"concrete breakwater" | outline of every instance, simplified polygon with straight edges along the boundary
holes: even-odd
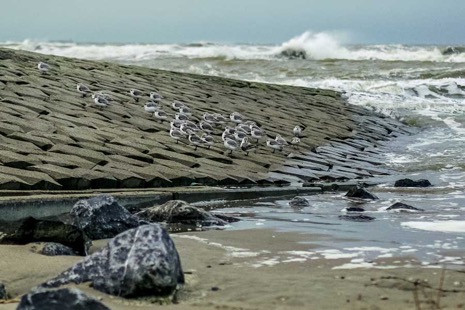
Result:
[[[106,188],[132,188],[182,186],[194,183],[208,185],[258,184],[262,185],[325,180],[347,180],[388,173],[377,156],[382,153],[382,145],[387,139],[410,132],[409,128],[395,120],[378,115],[361,107],[347,105],[339,93],[327,90],[263,84],[206,76],[178,73],[110,63],[81,60],[5,49],[0,50],[0,190],[72,190]],[[304,128],[299,150],[287,147],[281,152],[274,152],[261,141],[256,153],[247,154],[238,150],[229,155],[221,139],[222,127],[214,132],[215,143],[211,148],[191,146],[186,139],[178,143],[169,136],[169,122],[161,123],[143,109],[150,91],[157,91],[165,97],[160,104],[173,117],[171,105],[174,99],[184,102],[193,110],[192,120],[199,121],[205,112],[227,114],[238,112],[262,127],[271,139],[280,134],[289,141],[294,126],[298,125]],[[76,89],[76,83],[84,83],[93,91],[104,91],[112,96],[114,103],[102,109],[93,106],[91,97],[82,98]],[[146,93],[146,98],[136,102],[127,93],[132,87]],[[41,60],[52,66],[48,73],[42,75],[36,67]]]

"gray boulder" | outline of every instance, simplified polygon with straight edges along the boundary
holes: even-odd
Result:
[[[16,310],[110,310],[110,309],[97,300],[86,295],[80,290],[73,288],[63,288],[65,289],[51,290],[35,290],[25,295],[23,295],[19,304]]]
[[[179,200],[172,200],[160,205],[145,209],[135,214],[137,216],[141,219],[151,222],[166,223],[166,228],[170,231],[178,231],[199,228],[213,226],[223,226],[231,222],[239,221],[237,219],[223,215],[216,215],[196,207],[189,205],[187,202]]]
[[[423,179],[415,180],[417,181],[407,178],[403,179],[401,179],[396,181],[394,185],[394,187],[428,187],[432,185],[429,180]]]
[[[157,224],[148,224],[123,232],[111,240],[102,250],[91,255],[56,277],[42,284],[41,287],[58,287],[64,284],[90,282],[94,288],[103,292],[114,295],[126,297],[153,296],[167,296],[174,292],[180,284],[184,284],[184,277],[179,256],[174,244],[167,231]]]
[[[378,197],[371,193],[367,190],[361,186],[355,186],[347,192],[345,196],[349,198],[366,199],[375,200],[379,199]]]
[[[114,197],[107,195],[103,195],[92,198],[80,200],[73,207],[70,212],[74,225],[82,229],[89,238],[93,240],[98,239],[111,238],[122,232],[145,223],[141,223],[139,219],[128,211],[118,203]]]
[[[5,286],[4,284],[0,282],[0,300],[4,300],[9,298],[8,297]]]
[[[48,256],[71,256],[76,255],[72,248],[69,247],[59,243],[53,242],[49,242],[44,244],[40,252],[42,254]]]
[[[340,215],[338,218],[342,220],[350,221],[355,222],[369,222],[375,220],[375,218],[370,216],[359,214],[352,214],[350,215]]]
[[[289,202],[289,206],[296,209],[300,209],[302,208],[309,207],[310,206],[310,202],[306,199],[302,197],[298,196],[297,196],[290,200]]]
[[[389,211],[406,212],[419,212],[424,211],[423,209],[414,207],[400,202],[396,202],[385,210]]]

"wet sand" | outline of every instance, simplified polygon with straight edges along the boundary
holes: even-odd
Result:
[[[395,268],[389,263],[399,258],[385,260],[383,269],[364,268],[352,269],[333,269],[350,261],[350,259],[295,259],[291,251],[308,251],[317,246],[298,242],[309,240],[309,235],[280,232],[264,229],[235,231],[214,231],[187,233],[172,235],[180,254],[187,282],[179,294],[179,303],[163,305],[163,309],[439,309],[457,309],[465,307],[465,270],[444,270],[440,268],[427,268],[414,264],[409,268]],[[31,252],[31,245],[19,246],[0,245],[0,281],[4,283],[11,297],[17,297],[80,260],[82,257],[49,257]],[[149,299],[127,300],[107,295],[92,289],[86,284],[78,286],[90,295],[98,298],[112,309],[152,309],[154,301]],[[0,309],[15,309],[18,304],[13,301],[7,304],[0,304]],[[106,240],[94,241],[94,251],[104,245]],[[328,237],[322,235],[310,235],[317,242]]]

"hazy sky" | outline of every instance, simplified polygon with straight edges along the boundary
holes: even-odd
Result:
[[[350,34],[350,43],[386,43],[465,44],[465,0],[227,0],[83,0],[77,1],[55,0],[1,0],[0,21],[0,41],[21,41],[25,39],[42,40],[72,40],[78,42],[105,42],[182,43],[204,41],[232,43],[281,43],[306,31],[342,31]]]

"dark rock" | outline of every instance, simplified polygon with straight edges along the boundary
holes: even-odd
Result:
[[[442,50],[441,54],[446,56],[451,55],[465,53],[465,47],[455,47],[449,46],[443,50]]]
[[[358,222],[368,222],[374,220],[375,220],[375,218],[370,216],[358,214],[356,215],[341,215],[340,214],[339,219],[344,220]]]
[[[126,297],[134,297],[151,295],[166,296],[174,292],[179,284],[184,284],[184,277],[179,256],[174,244],[167,231],[157,224],[149,224],[125,231],[114,238],[101,251],[94,253],[53,279],[43,283],[41,287],[56,287],[70,283],[76,283],[91,282],[93,288],[109,294]]]
[[[81,255],[86,255],[87,251],[91,244],[90,240],[82,230],[71,223],[71,218],[67,215],[59,215],[38,219],[30,217],[15,221],[0,221],[0,230],[4,235],[0,239],[0,243],[7,244],[25,244],[35,242],[54,242],[62,244],[71,248],[75,252]]]
[[[310,206],[310,202],[306,199],[302,197],[298,196],[297,196],[293,198],[293,199],[289,201],[289,206],[293,208],[297,208],[298,209],[308,207]]]
[[[73,207],[70,212],[74,225],[80,228],[85,232],[87,236],[93,240],[98,239],[111,238],[122,232],[145,223],[146,222],[141,223],[139,219],[119,204],[114,197],[107,195],[102,195],[93,198],[80,200]]]
[[[81,291],[75,288],[62,288],[64,289],[52,290],[36,290],[22,296],[21,300],[16,310],[110,310],[110,309],[97,300],[86,295]]]
[[[368,191],[364,188],[360,186],[356,186],[348,191],[345,196],[351,198],[368,199],[375,200],[379,199],[378,197]]]
[[[45,244],[44,243],[42,250],[41,249],[41,254],[49,256],[71,256],[76,255],[72,248],[69,247],[59,243],[53,242],[49,242]]]
[[[416,181],[413,180],[408,178],[404,178],[406,179],[401,179],[396,181],[394,185],[394,187],[426,187],[431,186],[431,184],[428,180],[424,179],[420,179]]]
[[[394,211],[392,210],[403,212],[409,212],[424,211],[424,209],[414,207],[403,203],[397,202],[396,203],[392,205],[385,210],[390,211]]]
[[[4,300],[9,298],[8,297],[5,286],[4,284],[0,282],[0,300]]]
[[[365,210],[364,208],[358,207],[350,207],[346,208],[346,211],[349,212],[364,212]]]
[[[237,219],[223,215],[216,215],[196,207],[189,205],[187,202],[179,200],[172,200],[160,205],[145,209],[135,214],[137,216],[142,219],[152,222],[163,222],[167,224],[167,229],[170,231],[186,230],[190,228],[196,228],[214,226],[224,226],[230,222],[237,221]]]
[[[305,59],[307,58],[307,54],[305,50],[301,49],[295,49],[287,48],[289,49],[285,49],[280,52],[279,56],[291,59]]]

